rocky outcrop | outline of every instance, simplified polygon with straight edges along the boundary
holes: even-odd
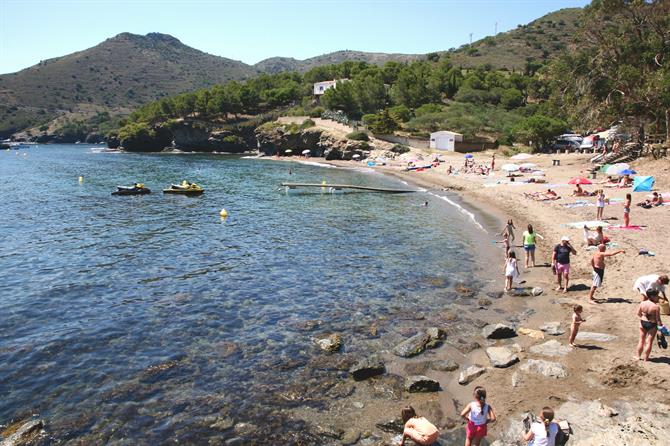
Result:
[[[328,160],[351,160],[356,155],[363,159],[368,157],[371,147],[368,142],[350,140],[338,137],[321,128],[311,127],[297,130],[288,128],[278,124],[264,125],[257,128],[255,132],[259,152],[266,155],[284,155],[288,149],[292,155],[298,155],[307,149],[311,157],[324,157]]]
[[[363,359],[350,368],[349,372],[354,380],[359,381],[367,379],[385,373],[385,366],[383,361],[378,356],[374,355]]]
[[[27,446],[33,444],[44,426],[44,422],[38,419],[36,420],[31,420],[23,422],[14,432],[3,440],[0,444],[0,446]]]
[[[439,391],[440,386],[439,382],[426,376],[420,375],[414,375],[406,378],[405,385],[405,390],[411,393],[428,392],[435,392]]]
[[[427,345],[430,340],[431,342],[431,336],[426,333],[421,333],[411,337],[399,344],[393,349],[393,353],[398,356],[403,357],[410,357],[415,356],[421,353],[425,350]]]
[[[485,338],[490,339],[502,339],[509,338],[517,336],[515,327],[513,326],[500,323],[487,325],[483,330],[482,333]]]
[[[235,130],[214,130],[209,126],[203,123],[187,122],[182,122],[171,126],[173,142],[172,143],[173,147],[181,151],[217,152],[234,153],[242,153],[255,149],[255,140],[250,129],[245,132],[243,127],[236,128]]]

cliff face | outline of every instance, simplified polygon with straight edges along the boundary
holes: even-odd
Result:
[[[310,157],[324,157],[328,160],[350,160],[356,154],[363,158],[367,158],[372,147],[367,142],[350,140],[337,137],[322,129],[316,128],[308,128],[293,132],[287,130],[281,126],[268,127],[262,126],[256,129],[256,138],[258,142],[258,149],[260,153],[267,155],[285,154],[286,150],[292,150],[291,155],[300,155],[305,150],[309,150]]]

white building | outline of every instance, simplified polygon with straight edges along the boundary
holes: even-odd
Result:
[[[450,151],[455,151],[455,142],[462,142],[464,135],[453,132],[447,131],[439,131],[430,134],[430,142],[429,147],[432,149]]]
[[[335,80],[318,82],[313,84],[313,94],[317,96],[324,95],[325,91],[331,88],[336,88],[337,82],[341,82],[348,81],[348,79],[338,79],[340,80]]]

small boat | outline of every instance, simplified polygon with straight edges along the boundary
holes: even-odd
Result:
[[[173,184],[168,189],[164,189],[163,192],[172,194],[193,195],[199,195],[204,193],[204,188],[203,188],[195,183],[191,183],[184,180],[181,184],[177,185]]]
[[[113,195],[143,195],[151,193],[150,189],[145,187],[143,183],[136,183],[132,186],[117,186],[117,190],[111,193]]]

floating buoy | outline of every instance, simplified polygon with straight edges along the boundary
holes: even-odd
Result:
[[[84,178],[83,176],[79,176],[78,179],[79,182],[82,183],[84,182]]]
[[[223,209],[221,209],[220,213],[220,217],[222,218],[226,218],[228,217],[228,213],[225,208]]]

